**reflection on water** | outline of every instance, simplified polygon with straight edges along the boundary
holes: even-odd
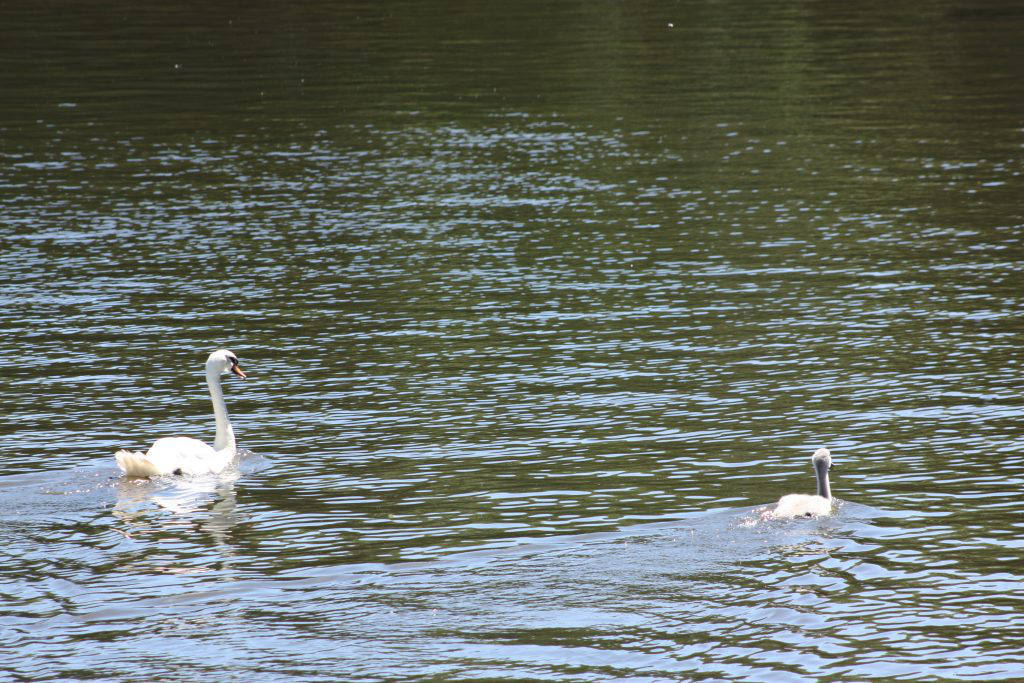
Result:
[[[216,476],[174,478],[169,482],[160,478],[149,479],[119,478],[115,486],[118,499],[110,512],[123,523],[117,527],[119,532],[132,539],[154,531],[154,524],[182,525],[209,536],[226,554],[231,555],[229,531],[244,518],[237,512],[234,484],[240,475],[237,470],[232,469]],[[170,516],[153,514],[154,505],[159,512],[170,512]]]
[[[392,680],[405,677],[575,679],[1015,678],[1024,668],[1019,646],[1024,462],[1019,435],[1021,206],[1021,12],[1001,1],[976,12],[935,0],[904,9],[732,4],[647,6],[525,2],[462,10],[405,2],[376,6],[306,1],[245,12],[111,6],[0,8],[3,99],[0,103],[0,371],[6,398],[0,417],[0,622],[17,660],[0,663],[11,678]],[[230,477],[136,481],[120,478],[112,452],[173,434],[212,435],[207,391],[196,369],[210,350],[227,346],[240,355],[250,379],[228,398],[237,439],[251,454]],[[760,511],[786,493],[815,491],[806,456],[820,445],[832,449],[837,514],[822,519],[763,520]]]

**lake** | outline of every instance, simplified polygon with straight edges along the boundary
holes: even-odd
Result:
[[[723,680],[1018,679],[1024,676],[1024,433],[1022,423],[1024,276],[1024,10],[1012,2],[829,3],[699,2],[336,3],[303,0],[250,6],[22,3],[0,7],[0,370],[4,410],[0,412],[0,678],[21,681]],[[112,456],[118,448],[145,450],[162,435],[214,440],[203,362],[218,347],[235,351],[249,379],[225,378],[225,396],[243,458],[221,476],[124,479]],[[811,452],[831,448],[835,515],[799,520],[765,519],[764,507],[790,492],[814,493]]]

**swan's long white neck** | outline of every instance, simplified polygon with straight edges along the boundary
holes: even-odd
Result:
[[[826,460],[822,459],[814,461],[817,477],[817,495],[827,499],[831,499],[830,485],[828,476],[829,464]]]
[[[215,367],[207,367],[206,372],[207,382],[211,397],[216,424],[216,434],[213,448],[217,451],[229,449],[233,452],[236,448],[236,443],[223,395],[220,378],[220,374]]]

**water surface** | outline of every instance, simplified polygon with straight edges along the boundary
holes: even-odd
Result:
[[[973,9],[946,2],[837,8],[830,5],[533,3],[439,11],[431,4],[305,3],[252,8],[143,8],[115,2],[72,8],[41,5],[0,9],[0,210],[0,374],[6,394],[0,419],[1,671],[15,680],[394,680],[398,678],[601,680],[763,680],[1020,677],[1024,447],[1019,431],[1023,110],[1022,14],[1008,2]],[[224,381],[244,460],[219,479],[122,480],[111,455],[176,433],[213,440],[201,363],[215,347],[238,353],[250,379]],[[821,445],[833,449],[836,516],[785,523],[760,521],[758,509],[790,491],[813,492],[809,455]]]

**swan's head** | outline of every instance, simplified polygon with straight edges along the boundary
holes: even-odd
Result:
[[[221,374],[232,373],[244,379],[247,376],[240,366],[237,356],[232,352],[225,349],[221,349],[210,354],[206,364],[207,370]]]
[[[826,470],[830,469],[832,465],[832,461],[830,451],[826,448],[819,448],[811,457],[813,466],[817,469],[822,467]]]

